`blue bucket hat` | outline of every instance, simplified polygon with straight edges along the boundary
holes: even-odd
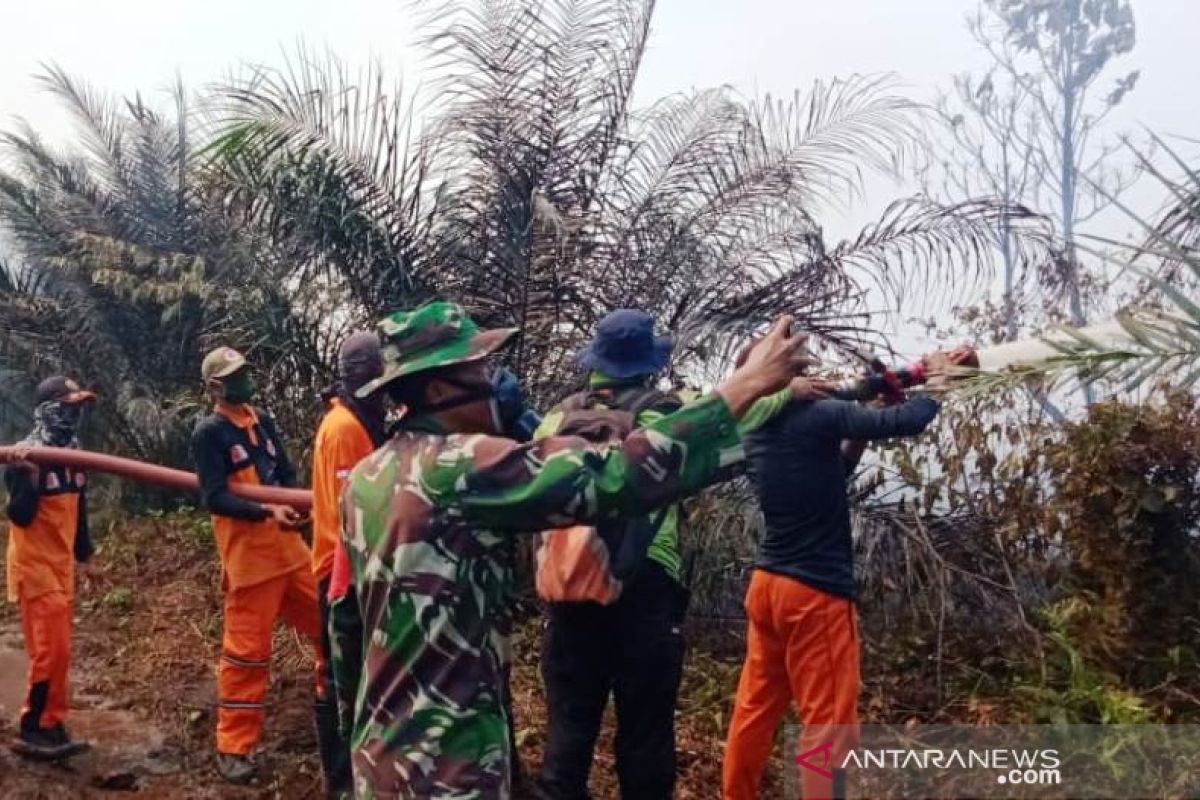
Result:
[[[598,371],[610,377],[621,379],[654,374],[665,368],[669,361],[673,344],[670,337],[654,335],[654,319],[644,311],[631,309],[620,309],[610,313],[598,323],[593,340],[577,354],[577,360],[583,367]]]

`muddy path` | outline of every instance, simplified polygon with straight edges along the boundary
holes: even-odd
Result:
[[[168,789],[174,777],[181,772],[181,762],[166,744],[165,737],[154,723],[129,709],[117,708],[106,698],[76,690],[72,704],[70,728],[74,736],[95,743],[92,750],[64,764],[37,764],[19,758],[6,749],[0,752],[0,792],[5,797],[76,797],[116,791]],[[18,627],[10,620],[0,625],[0,717],[6,720],[5,739],[15,734],[15,720],[23,700],[26,676],[26,662]]]
[[[189,518],[143,519],[102,536],[102,550],[89,575],[78,580],[73,641],[71,710],[66,724],[74,737],[91,741],[92,750],[63,764],[40,764],[18,757],[9,750],[26,684],[26,664],[17,609],[4,603],[0,613],[0,798],[109,798],[131,793],[153,798],[321,798],[323,794],[311,717],[312,658],[289,631],[278,630],[266,728],[258,760],[263,773],[257,785],[243,789],[227,785],[214,773],[212,729],[215,723],[215,668],[219,647],[219,572],[203,525]],[[6,532],[0,532],[0,562],[4,551]]]

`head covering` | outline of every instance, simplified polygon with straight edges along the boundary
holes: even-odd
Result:
[[[39,383],[36,390],[36,403],[41,404],[51,402],[60,402],[70,404],[76,404],[90,401],[95,399],[96,395],[92,392],[84,390],[73,380],[62,375],[48,378]]]
[[[459,305],[443,301],[431,301],[411,311],[396,312],[380,322],[377,328],[383,345],[384,374],[357,389],[356,396],[363,398],[399,378],[432,369],[479,360],[497,351],[507,344],[518,332],[517,328],[481,329]]]
[[[212,380],[221,379],[227,377],[245,366],[247,362],[243,355],[231,347],[223,346],[213,350],[206,355],[202,363],[201,373],[203,381],[207,383]]]
[[[33,413],[33,429],[25,439],[26,443],[37,446],[66,447],[79,448],[78,429],[82,413],[81,405],[95,399],[95,393],[84,390],[73,380],[64,376],[54,376],[41,382],[36,389],[36,406]]]
[[[384,370],[381,348],[378,335],[372,331],[360,331],[351,335],[343,342],[339,351],[338,368],[339,379],[347,392],[352,393],[367,383],[381,376]]]
[[[577,361],[585,367],[619,379],[655,374],[665,368],[669,361],[673,344],[669,336],[655,336],[653,318],[644,311],[632,309],[620,309],[610,313],[598,323],[593,340],[577,354]]]

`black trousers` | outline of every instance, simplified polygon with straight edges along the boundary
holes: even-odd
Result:
[[[339,720],[332,668],[330,626],[330,607],[328,601],[329,577],[319,581],[318,590],[321,625],[320,645],[324,662],[324,673],[321,677],[324,684],[323,697],[316,701],[315,710],[318,744],[328,797],[347,796],[354,790],[349,747],[348,742],[340,735]]]
[[[614,699],[617,725],[615,744],[618,779],[623,800],[657,800],[673,797],[675,778],[674,706],[682,674],[684,644],[680,629],[686,605],[686,591],[656,563],[648,560],[617,602],[609,607],[593,603],[551,603],[542,656],[542,673],[548,704],[548,733],[539,787],[543,797],[554,800],[585,800],[593,751],[610,692]]]

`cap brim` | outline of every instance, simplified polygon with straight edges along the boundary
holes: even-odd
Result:
[[[224,365],[218,370],[212,374],[210,379],[215,379],[224,378],[229,376],[246,366],[247,362],[244,356],[239,355],[237,359],[231,361]]]
[[[68,404],[77,404],[94,401],[98,395],[90,391],[80,390],[66,395],[59,400]]]
[[[467,353],[451,361],[444,360],[436,351],[425,357],[399,364],[390,364],[385,366],[384,374],[361,387],[353,394],[360,399],[365,399],[388,384],[403,377],[432,369],[473,362],[493,354],[509,344],[519,331],[518,327],[481,330],[471,337]]]

